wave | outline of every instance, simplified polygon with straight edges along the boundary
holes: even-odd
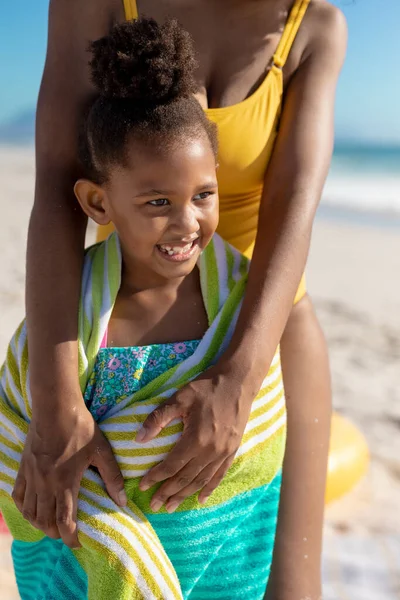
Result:
[[[331,172],[324,188],[322,199],[322,204],[357,210],[368,211],[383,213],[394,213],[400,215],[400,175],[386,174],[354,174]]]

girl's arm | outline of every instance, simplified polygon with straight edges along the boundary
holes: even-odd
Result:
[[[110,0],[51,0],[49,12],[48,48],[37,108],[36,135],[36,181],[35,198],[29,226],[27,258],[27,291],[26,296],[29,357],[30,387],[32,398],[32,420],[14,493],[16,504],[28,519],[39,528],[53,535],[61,534],[66,543],[77,545],[75,526],[76,499],[83,470],[92,462],[92,454],[96,452],[98,466],[108,484],[108,489],[115,499],[123,487],[122,478],[110,448],[93,421],[84,404],[78,381],[77,319],[85,234],[87,220],[74,196],[73,185],[81,174],[77,158],[78,130],[83,111],[94,93],[89,80],[87,42],[106,34],[111,26]]]
[[[169,478],[155,494],[153,500],[158,499],[169,503],[182,500],[201,488],[200,498],[206,497],[215,489],[229,467],[241,441],[253,400],[269,367],[293,306],[294,297],[306,263],[314,217],[330,162],[333,144],[335,89],[345,54],[347,34],[346,24],[342,13],[330,4],[314,5],[313,23],[309,24],[313,33],[300,64],[287,87],[279,132],[266,176],[263,196],[260,209],[258,232],[245,297],[233,339],[227,352],[217,365],[209,370],[150,415],[145,423],[148,440],[173,419],[183,416],[185,425],[184,433],[171,454],[143,478],[142,488]]]

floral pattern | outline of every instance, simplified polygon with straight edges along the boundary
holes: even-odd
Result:
[[[85,403],[96,420],[100,420],[112,406],[136,392],[156,378],[192,355],[199,344],[198,340],[178,343],[158,344],[140,347],[103,348],[99,350],[94,368],[85,391]]]

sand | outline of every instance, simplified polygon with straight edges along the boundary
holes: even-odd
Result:
[[[324,564],[325,600],[394,600],[400,598],[400,309],[400,229],[357,225],[357,218],[350,221],[318,218],[315,225],[308,269],[308,285],[329,344],[332,371],[335,409],[348,416],[365,433],[371,453],[371,465],[367,476],[349,495],[328,507],[326,515]],[[0,234],[0,361],[4,356],[7,342],[24,313],[24,276],[26,233],[33,196],[34,166],[32,150],[12,150],[2,148],[0,152],[1,209]],[[10,538],[0,534],[0,599],[7,600],[17,598],[8,551]]]

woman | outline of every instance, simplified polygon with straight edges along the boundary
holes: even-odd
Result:
[[[201,499],[207,497],[223,478],[239,445],[253,399],[280,339],[288,413],[288,432],[277,540],[268,594],[275,600],[320,596],[320,549],[330,409],[329,371],[324,341],[309,298],[300,291],[294,308],[293,303],[305,264],[314,216],[331,157],[333,137],[333,111],[335,88],[346,47],[346,26],[341,12],[322,0],[255,0],[248,2],[150,0],[139,4],[138,11],[161,21],[168,15],[176,17],[195,39],[200,65],[197,76],[201,106],[224,111],[219,113],[221,201],[220,233],[239,246],[256,241],[245,299],[232,343],[217,365],[170,400],[147,421],[147,440],[179,414],[185,422],[185,431],[174,451],[142,480],[142,489],[166,479],[152,500],[182,499],[201,488]],[[40,528],[70,544],[76,543],[75,532],[76,498],[80,480],[73,474],[84,469],[95,460],[110,492],[122,492],[122,479],[102,437],[93,433],[93,422],[83,403],[77,375],[77,337],[76,322],[86,220],[74,201],[71,187],[82,171],[77,159],[77,132],[82,115],[93,93],[88,70],[87,41],[106,35],[112,24],[135,16],[135,4],[118,0],[87,0],[84,4],[69,0],[51,1],[48,50],[38,105],[36,196],[29,229],[27,276],[27,307],[33,414],[23,476],[28,490],[42,498],[41,515],[24,514]],[[254,109],[257,120],[250,124],[241,118],[241,110],[259,99],[263,106]],[[298,498],[296,514],[287,509],[287,489]],[[236,114],[236,124],[223,131],[224,115]],[[218,447],[211,442],[209,422],[211,413],[213,421]],[[233,190],[227,189],[223,176],[232,177]],[[195,477],[206,467],[208,476],[200,481]],[[233,234],[232,214],[235,224],[245,228]],[[293,422],[303,434],[291,435]],[[265,136],[256,143],[254,133]],[[257,237],[255,231],[258,207],[259,213]]]

